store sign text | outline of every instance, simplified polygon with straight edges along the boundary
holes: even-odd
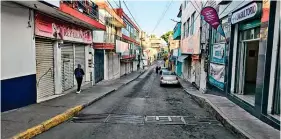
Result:
[[[42,36],[55,39],[72,41],[84,43],[92,43],[92,31],[87,29],[77,27],[77,26],[70,23],[63,23],[60,21],[58,21],[50,17],[42,15],[37,13],[35,17],[35,34],[39,36]]]
[[[240,10],[234,13],[233,14],[231,19],[231,23],[234,24],[247,19],[254,17],[256,15],[257,15],[258,10],[258,6],[257,3],[253,3]]]

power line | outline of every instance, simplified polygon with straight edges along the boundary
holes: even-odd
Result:
[[[158,21],[152,32],[153,33],[160,23],[166,13],[169,9],[169,8],[171,5],[173,1],[173,0],[166,6],[166,9],[161,16]]]
[[[200,13],[197,8],[193,5],[192,1],[189,2],[192,4],[192,5],[196,10],[199,14],[200,14]]]
[[[197,3],[196,1],[193,2],[197,5],[198,9],[200,9],[200,7]]]
[[[140,25],[139,25],[132,14],[130,10],[124,0],[123,2],[125,6],[129,12],[133,19],[140,29],[141,29]]]
[[[241,4],[245,2],[245,0],[242,1],[242,2],[231,11],[229,13],[235,10],[237,10],[235,9],[241,5]],[[222,14],[231,3],[228,3],[230,4],[226,7],[225,8],[220,14],[219,16]]]

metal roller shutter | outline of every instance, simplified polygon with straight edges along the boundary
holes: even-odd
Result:
[[[75,43],[75,69],[79,63],[80,64],[82,69],[83,69],[85,73],[85,46],[83,45],[76,45]],[[82,83],[85,81],[84,77]]]
[[[65,91],[74,87],[74,55],[73,44],[63,44],[61,47],[61,59],[62,65],[61,63],[62,79],[62,90]]]
[[[54,87],[54,62],[53,64],[54,58],[54,53],[53,44],[51,40],[50,40],[38,38],[35,39],[36,47],[36,70],[37,90],[37,99],[38,99],[49,96],[54,95],[55,90]]]
[[[121,64],[120,62],[120,76],[123,76],[126,72],[126,65],[123,61]]]

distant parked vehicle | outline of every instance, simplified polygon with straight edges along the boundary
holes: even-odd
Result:
[[[166,70],[160,70],[162,71],[160,79],[160,86],[167,85],[175,85],[180,86],[180,82],[179,82],[178,78],[174,72],[169,71],[165,69]]]

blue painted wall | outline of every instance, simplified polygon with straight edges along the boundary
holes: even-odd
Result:
[[[178,22],[175,27],[173,31],[173,39],[176,40],[180,40],[181,38],[181,22]]]
[[[18,108],[35,103],[36,103],[36,97],[37,99],[36,90],[36,74],[31,74],[33,75],[29,75],[13,78],[9,79],[1,80],[1,112],[9,110]]]

